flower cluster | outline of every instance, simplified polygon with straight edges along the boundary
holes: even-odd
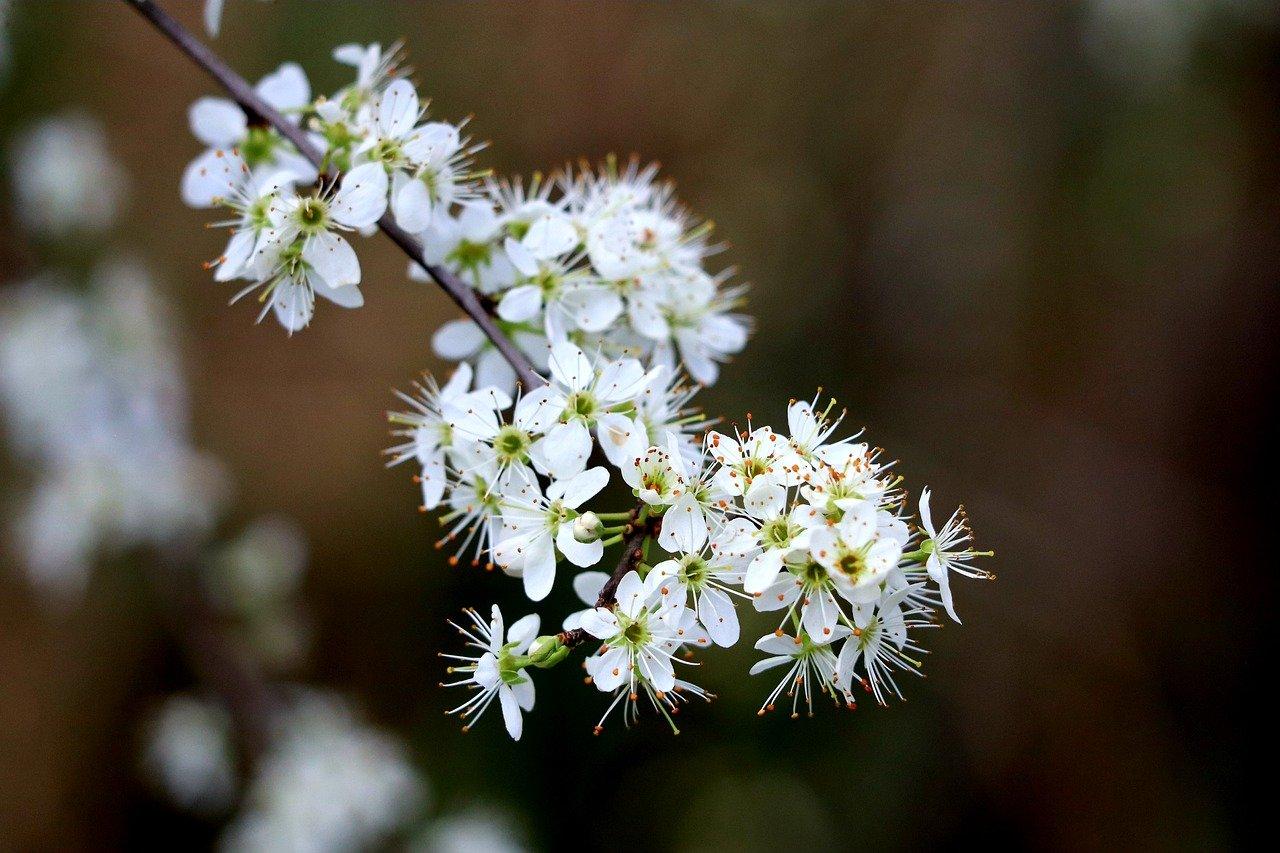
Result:
[[[191,109],[192,130],[211,148],[191,163],[183,182],[188,204],[228,208],[231,242],[212,266],[218,280],[240,279],[291,333],[309,323],[317,294],[346,307],[359,306],[360,263],[342,232],[370,232],[374,225],[417,236],[423,253],[410,250],[409,277],[473,289],[478,307],[435,331],[434,351],[461,364],[445,385],[428,376],[401,398],[406,408],[389,414],[397,442],[389,451],[389,464],[414,463],[424,511],[440,510],[451,562],[496,568],[520,580],[530,601],[543,601],[568,570],[588,609],[571,615],[559,634],[538,636],[536,615],[506,629],[496,606],[487,620],[468,610],[469,627],[458,626],[472,652],[452,657],[453,684],[475,692],[454,710],[470,725],[497,699],[513,738],[535,701],[530,669],[553,667],[591,637],[602,643],[585,661],[589,681],[632,721],[642,696],[669,721],[686,698],[711,696],[676,673],[702,648],[734,646],[742,632],[738,604],[772,615],[774,629],[755,644],[766,656],[752,671],[787,667],[761,712],[788,696],[793,713],[812,708],[814,693],[851,708],[860,689],[882,702],[899,694],[896,675],[920,670],[918,634],[942,608],[955,617],[949,575],[981,576],[961,513],[935,530],[925,490],[916,527],[899,481],[879,451],[852,437],[835,437],[843,416],[812,402],[791,401],[785,431],[754,425],[721,432],[690,403],[697,386],[715,383],[722,364],[746,345],[750,323],[736,312],[744,291],[707,264],[720,247],[710,240],[710,225],[691,217],[653,167],[607,161],[528,181],[497,179],[471,166],[477,150],[460,125],[429,119],[394,47],[345,45],[333,55],[355,69],[355,81],[329,97],[313,98],[302,70],[288,63],[257,85],[261,99],[286,118],[271,125],[255,126],[230,102],[204,98]],[[619,544],[622,552],[612,573],[593,570]],[[628,486],[634,498],[615,505],[610,483]]]
[[[458,684],[478,691],[457,710],[477,718],[497,695],[513,738],[521,732],[520,712],[532,709],[534,695],[528,669],[556,664],[575,642],[592,636],[602,644],[585,662],[590,684],[612,696],[604,716],[619,706],[630,723],[642,696],[669,721],[687,697],[710,695],[677,673],[695,650],[736,645],[742,633],[738,605],[773,615],[774,628],[755,643],[766,656],[751,673],[784,667],[786,673],[761,706],[762,714],[787,695],[793,716],[812,709],[815,694],[852,709],[863,690],[880,702],[901,694],[895,677],[921,666],[917,630],[933,626],[940,606],[956,619],[949,575],[986,576],[971,561],[988,553],[968,548],[970,534],[959,510],[939,530],[932,521],[929,490],[922,492],[915,526],[893,465],[856,436],[834,437],[844,415],[814,401],[790,401],[785,431],[749,424],[746,430],[708,431],[696,442],[687,432],[668,433],[655,445],[637,424],[617,429],[640,439],[609,448],[613,427],[596,425],[596,446],[586,424],[566,452],[551,439],[578,423],[570,395],[622,374],[643,382],[640,365],[593,364],[581,351],[561,345],[552,354],[552,384],[519,400],[509,423],[498,409],[510,401],[494,390],[468,391],[464,369],[444,389],[419,396],[418,412],[396,415],[410,440],[394,449],[394,461],[418,458],[431,505],[448,499],[456,526],[441,544],[457,538],[480,559],[487,551],[504,571],[522,578],[527,596],[537,602],[550,593],[562,562],[588,570],[602,562],[606,547],[639,530],[646,535],[639,556],[605,596],[611,576],[599,571],[579,572],[571,584],[588,609],[569,615],[563,633],[535,638],[537,618],[527,617],[505,637],[497,607],[489,624],[473,613],[473,628],[461,630],[480,655],[465,656]],[[588,508],[609,482],[612,467],[640,502],[639,512],[604,512]],[[565,359],[572,354],[581,370],[566,388]],[[609,464],[582,468],[597,447]]]
[[[464,125],[430,120],[393,47],[345,45],[335,50],[334,58],[355,68],[356,81],[330,96],[314,98],[303,69],[288,62],[258,83],[256,94],[295,125],[313,150],[302,151],[273,127],[251,124],[233,101],[203,97],[190,108],[191,131],[207,148],[186,168],[181,191],[188,206],[226,208],[230,217],[217,223],[233,232],[224,251],[210,266],[218,281],[247,280],[236,299],[251,292],[292,333],[311,322],[317,295],[348,308],[362,305],[360,261],[343,232],[367,232],[385,214],[423,243],[425,264],[449,272],[493,305],[499,327],[544,371],[550,345],[567,341],[615,357],[639,358],[675,373],[679,365],[699,384],[715,383],[721,363],[744,347],[750,323],[735,312],[743,288],[727,285],[728,273],[707,271],[704,261],[719,248],[708,241],[710,225],[697,222],[675,202],[671,186],[657,181],[657,168],[632,162],[622,169],[614,159],[548,180],[500,181],[472,168],[472,157],[481,147],[464,134]],[[480,384],[512,394],[517,374],[471,320],[448,322],[433,337],[439,355],[473,363]],[[428,279],[427,269],[414,261],[409,276]]]

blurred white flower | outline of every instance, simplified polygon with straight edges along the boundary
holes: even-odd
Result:
[[[476,807],[463,812],[446,815],[434,821],[428,829],[412,847],[419,853],[521,853],[528,848],[510,816],[489,807]]]
[[[28,504],[17,512],[13,529],[34,584],[65,599],[81,590],[96,551],[159,542],[208,528],[226,486],[218,464],[190,447],[185,394],[164,310],[145,271],[133,264],[112,261],[95,271],[87,294],[75,294],[62,283],[46,277],[8,291],[0,311],[0,406],[14,450],[29,463],[36,478]]]
[[[376,846],[412,818],[426,802],[426,784],[410,763],[404,746],[394,738],[361,722],[338,697],[316,692],[298,693],[294,706],[281,718],[275,739],[244,796],[242,808],[221,839],[220,848],[229,851],[321,851],[363,849]]]
[[[44,119],[25,131],[12,148],[10,161],[17,216],[24,225],[40,237],[54,239],[80,234],[104,232],[112,227],[122,203],[126,182],[123,172],[107,150],[104,135],[98,123],[84,114],[72,111]]]
[[[160,789],[182,808],[204,814],[215,814],[224,810],[231,804],[236,792],[236,778],[230,740],[231,721],[228,714],[221,706],[187,695],[176,695],[166,699],[147,725],[143,761],[146,769]]]

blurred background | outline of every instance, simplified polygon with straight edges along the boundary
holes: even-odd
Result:
[[[365,308],[325,312],[292,340],[214,283],[199,265],[223,245],[177,197],[181,169],[201,148],[187,131],[186,106],[215,87],[121,3],[0,2],[0,136],[5,204],[0,205],[0,350],[48,371],[28,392],[75,397],[57,366],[88,320],[113,306],[125,319],[72,360],[109,362],[168,416],[130,410],[124,435],[147,436],[150,487],[183,470],[161,506],[164,523],[209,536],[211,577],[227,580],[214,621],[229,625],[308,695],[318,733],[299,748],[370,764],[364,784],[393,802],[380,843],[466,850],[635,847],[683,850],[957,846],[978,839],[1041,849],[1240,847],[1261,818],[1262,633],[1275,582],[1252,552],[1272,511],[1280,229],[1280,17],[1272,4],[1191,0],[1029,4],[229,2],[216,49],[249,80],[296,59],[320,92],[345,84],[349,71],[329,58],[335,44],[402,39],[433,111],[493,142],[480,161],[505,175],[618,152],[659,160],[689,207],[713,220],[751,291],[756,337],[701,401],[710,413],[782,421],[787,398],[824,386],[893,458],[913,488],[929,484],[943,504],[964,503],[999,580],[957,586],[962,625],[930,634],[926,678],[905,685],[909,702],[795,720],[754,714],[769,684],[743,675],[756,655],[747,644],[711,659],[701,678],[721,699],[688,708],[679,738],[655,720],[590,736],[603,701],[571,666],[540,674],[538,707],[513,745],[494,718],[459,735],[435,653],[453,640],[444,618],[495,599],[515,618],[529,606],[511,580],[445,564],[404,469],[384,470],[385,411],[420,369],[439,370],[428,336],[456,311],[436,289],[406,279],[403,256],[378,238],[363,246]],[[201,848],[255,828],[228,804],[238,767],[207,753],[228,721],[205,694],[149,577],[169,559],[129,506],[114,508],[104,546],[62,517],[40,517],[40,495],[79,495],[91,473],[61,470],[54,485],[23,431],[24,397],[10,394],[0,465],[0,849],[109,849],[157,840]],[[38,134],[50,116],[103,145],[100,162],[76,147],[97,191],[70,203],[83,228],[68,235],[25,195],[23,145],[52,159],[57,142]],[[223,783],[183,792],[155,777],[182,761],[219,767]],[[76,447],[96,440],[71,398],[66,419]],[[540,607],[546,626],[576,606],[567,591]],[[198,3],[163,4],[198,30]],[[53,300],[31,281],[54,277],[65,295]]]

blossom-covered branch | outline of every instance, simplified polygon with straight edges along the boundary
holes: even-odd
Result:
[[[227,139],[216,133],[213,142],[258,141],[272,148],[280,143],[270,137],[276,133],[294,147],[288,164],[300,180],[312,179],[321,168],[330,182],[336,181],[337,172],[299,124],[284,117],[279,108],[293,108],[290,89],[298,80],[291,70],[276,78],[265,91],[256,90],[152,0],[125,0],[225,89],[244,113],[247,123],[239,133],[239,140]],[[422,267],[477,325],[508,361],[519,378],[532,388],[542,383],[529,361],[492,322],[477,294],[449,270],[425,261],[422,244],[389,216],[379,215],[373,222],[413,260],[421,263]],[[225,174],[234,169],[229,163],[234,159],[244,166],[247,162],[232,154],[225,165],[215,146],[199,168],[205,170],[205,187],[217,187]],[[202,120],[222,131],[242,124],[216,106],[205,112]],[[251,152],[246,148],[242,152],[251,160]],[[273,100],[273,94],[284,100]]]
[[[596,732],[616,708],[630,724],[643,700],[670,723],[684,701],[712,696],[684,676],[699,650],[736,645],[742,633],[737,602],[778,617],[755,646],[766,655],[750,672],[786,667],[784,676],[762,704],[762,714],[788,698],[794,716],[820,696],[850,708],[861,690],[883,703],[900,694],[896,675],[921,671],[918,630],[933,626],[940,607],[955,619],[950,576],[984,577],[961,510],[936,529],[925,489],[915,518],[893,463],[854,434],[837,435],[846,415],[831,399],[789,400],[784,430],[753,423],[721,430],[691,402],[700,387],[718,381],[722,364],[744,349],[751,326],[731,270],[709,266],[722,247],[710,240],[711,225],[690,215],[651,166],[612,160],[525,181],[496,179],[472,164],[481,147],[465,135],[465,124],[430,119],[395,47],[341,45],[333,58],[353,68],[355,81],[328,96],[314,97],[302,68],[287,62],[251,89],[149,2],[131,2],[229,89],[239,103],[204,97],[190,109],[191,130],[207,147],[183,175],[183,199],[192,207],[228,209],[229,243],[211,267],[216,281],[246,281],[233,301],[250,294],[292,334],[312,322],[317,295],[348,309],[362,305],[360,261],[344,234],[383,230],[410,255],[409,277],[439,282],[468,315],[435,331],[433,348],[460,365],[443,385],[426,375],[390,414],[395,439],[388,464],[414,464],[423,512],[439,511],[451,566],[466,562],[518,578],[528,599],[542,602],[566,575],[586,609],[568,615],[558,633],[541,634],[535,613],[508,625],[497,606],[456,626],[468,648],[449,657],[453,685],[470,691],[456,712],[470,725],[496,701],[513,738],[534,703],[533,670],[556,666],[591,637],[601,642],[584,660],[589,682],[610,697]],[[614,505],[608,485],[620,480],[640,503],[634,508]],[[621,549],[612,575],[594,569],[615,546]]]

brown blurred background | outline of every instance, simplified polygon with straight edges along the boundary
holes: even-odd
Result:
[[[230,0],[217,50],[251,80],[293,58],[323,92],[347,80],[328,54],[336,43],[403,39],[435,115],[475,115],[472,132],[493,142],[481,162],[508,174],[616,152],[660,160],[689,206],[712,219],[752,291],[756,338],[701,401],[710,412],[782,420],[786,398],[824,386],[900,465],[910,485],[966,505],[982,546],[996,548],[997,583],[962,583],[956,597],[964,623],[932,634],[926,679],[909,683],[908,703],[797,720],[753,715],[767,684],[745,677],[750,645],[711,657],[701,677],[722,699],[689,711],[678,739],[653,723],[590,737],[602,701],[569,666],[547,673],[522,742],[512,746],[494,720],[461,737],[437,685],[446,614],[491,599],[525,612],[516,583],[444,565],[405,472],[381,467],[389,393],[435,361],[427,338],[455,310],[437,291],[405,279],[402,255],[377,237],[363,244],[367,305],[358,312],[325,311],[293,340],[237,305],[198,266],[221,246],[176,194],[181,168],[200,148],[186,131],[186,105],[215,88],[118,2],[22,3],[13,28],[14,67],[0,101],[4,137],[40,113],[74,104],[99,117],[133,181],[124,236],[145,257],[177,307],[199,445],[224,460],[237,486],[230,524],[267,511],[297,518],[314,548],[304,594],[319,638],[308,676],[358,695],[370,718],[406,735],[441,807],[485,799],[513,809],[534,845],[749,849],[955,846],[977,840],[1045,849],[1239,847],[1261,817],[1262,629],[1275,584],[1254,552],[1271,512],[1280,210],[1280,21],[1264,4],[1179,2],[1055,4],[249,2]],[[140,576],[126,558],[101,567],[81,608],[59,616],[42,607],[17,570],[0,575],[0,848],[105,848],[153,840],[206,845],[217,829],[170,809],[136,779],[136,720],[153,697],[191,682]],[[546,624],[571,609],[564,594],[541,609]],[[197,3],[165,4],[195,29]]]

